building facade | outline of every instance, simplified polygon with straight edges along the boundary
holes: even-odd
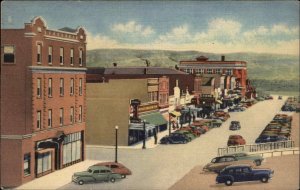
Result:
[[[225,61],[225,56],[222,56],[221,60],[219,61],[211,61],[207,59],[209,58],[202,56],[196,58],[196,60],[194,60],[180,61],[179,68],[179,70],[192,74],[204,75],[213,75],[217,74],[222,76],[221,78],[220,87],[224,95],[224,91],[227,90],[236,88],[241,89],[242,96],[245,96],[246,91],[247,69],[247,63],[244,61]]]
[[[7,187],[15,187],[34,179],[78,162],[84,160],[85,131],[86,109],[85,97],[86,91],[86,31],[81,26],[76,29],[64,28],[57,30],[49,29],[43,17],[36,17],[29,23],[25,23],[24,29],[1,29],[1,173],[6,175],[1,175],[1,185]]]

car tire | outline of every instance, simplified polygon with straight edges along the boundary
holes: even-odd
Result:
[[[227,179],[225,182],[226,187],[227,186],[231,186],[233,183],[234,182],[230,179]]]
[[[116,181],[115,178],[111,177],[113,178],[110,178],[110,182],[114,183]]]
[[[256,166],[260,166],[261,164],[261,160],[256,160],[255,162]]]
[[[124,174],[121,175],[122,178],[126,178],[126,175]]]
[[[261,180],[262,183],[267,183],[269,179],[269,178],[265,176],[266,177],[262,177]]]
[[[85,183],[83,182],[85,181],[82,180],[78,181],[79,186],[80,185],[83,185]]]

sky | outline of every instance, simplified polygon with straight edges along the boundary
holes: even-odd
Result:
[[[28,23],[36,16],[43,17],[49,29],[57,29],[65,27],[76,28],[81,25],[87,30],[87,50],[109,48],[150,49],[183,51],[188,50],[194,50],[203,52],[220,53],[249,52],[286,54],[299,55],[299,2],[295,1],[3,1],[1,5],[1,28],[24,28],[24,23]]]

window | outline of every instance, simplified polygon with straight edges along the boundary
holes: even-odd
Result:
[[[158,97],[157,96],[158,92],[156,91],[152,91],[154,92],[148,92],[148,95],[149,101],[158,101]]]
[[[94,170],[94,172],[92,173],[97,174],[101,172],[98,170]]]
[[[28,153],[24,155],[24,175],[30,175],[30,162],[31,160],[30,153]]]
[[[70,123],[74,123],[74,107],[71,107],[70,112]]]
[[[39,77],[37,80],[37,97],[40,98],[41,96],[41,80]]]
[[[207,69],[207,74],[212,74],[212,69]]]
[[[62,48],[60,48],[60,64],[63,65],[64,63],[64,49]]]
[[[250,172],[249,168],[244,168],[242,169],[243,173],[250,173]]]
[[[64,166],[66,166],[65,165],[78,160],[81,160],[82,147],[81,136],[81,132],[76,132],[78,133],[74,133],[66,135],[63,142],[63,148],[62,146],[63,151],[62,155],[63,155],[62,162]]]
[[[60,78],[60,96],[63,96],[64,94],[64,79],[62,78]]]
[[[74,49],[71,49],[70,52],[70,65],[73,65],[74,63]]]
[[[41,64],[41,48],[42,50],[41,44],[38,44],[37,47],[37,63],[40,64]]]
[[[37,159],[37,174],[41,174],[50,170],[51,170],[52,163],[51,165],[52,156],[50,152],[45,152],[47,153],[38,154]]]
[[[74,80],[75,79],[71,78],[70,85],[70,95],[73,95],[74,93]]]
[[[62,108],[60,108],[60,126],[64,125],[63,124],[64,116],[64,109]]]
[[[51,128],[52,126],[52,111],[50,108],[48,111],[48,127]]]
[[[53,52],[52,46],[49,46],[48,49],[48,64],[52,64],[52,50]]]
[[[226,71],[226,75],[232,75],[232,69],[227,69]]]
[[[82,95],[82,78],[80,78],[79,81],[79,95]]]
[[[83,53],[81,48],[79,51],[79,65],[82,66],[82,55]]]
[[[195,69],[195,73],[198,74],[204,74],[204,69]]]
[[[41,111],[37,111],[37,128],[40,129],[41,127]]]
[[[236,168],[235,171],[235,173],[241,173],[242,171],[242,169],[240,168]]]
[[[14,63],[15,61],[15,47],[11,45],[5,45],[4,48],[4,63]]]
[[[48,96],[51,97],[52,97],[52,78],[49,78],[48,81]]]
[[[221,69],[217,69],[215,70],[216,74],[222,74]]]
[[[79,122],[82,122],[82,106],[79,106]]]

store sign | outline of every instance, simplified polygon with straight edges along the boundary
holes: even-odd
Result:
[[[140,105],[141,101],[137,99],[133,99],[131,100],[130,101],[130,113],[132,113],[132,116],[130,118],[130,122],[135,123],[139,121],[140,119],[138,117],[138,106]]]
[[[140,105],[138,108],[138,112],[140,113],[144,112],[153,111],[159,109],[158,103],[156,101],[155,103]]]

